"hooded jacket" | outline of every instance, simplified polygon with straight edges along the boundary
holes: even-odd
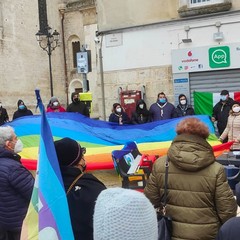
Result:
[[[1,106],[0,109],[0,126],[9,121],[9,119],[8,114],[6,109]]]
[[[67,109],[65,110],[68,112],[74,112],[79,113],[85,116],[89,117],[90,115],[89,110],[87,106],[84,102],[81,102],[78,98],[78,101],[76,102],[74,102],[73,97],[78,93],[74,92],[73,92],[71,96],[72,103],[68,105]]]
[[[187,98],[184,94],[180,94],[178,98],[179,103],[177,107],[175,109],[174,114],[174,118],[186,116],[191,115],[195,115],[194,109],[193,109],[191,105],[188,105]],[[183,106],[180,102],[180,98],[182,97],[184,96],[186,100],[186,104],[184,105]]]
[[[236,216],[237,205],[232,192],[228,184],[224,168],[221,164],[217,163],[213,154],[212,148],[206,140],[195,135],[181,134],[176,137],[168,150],[169,166],[167,202],[167,214],[171,216],[173,220],[173,235],[172,240],[201,240],[206,239],[211,240],[215,239],[220,226],[230,218]],[[161,206],[161,202],[164,192],[165,158],[161,158],[156,161],[144,192],[155,207]]]
[[[136,111],[132,113],[132,117],[131,120],[133,124],[140,124],[147,123],[151,121],[151,115],[149,111],[147,109],[146,103],[142,99],[138,101],[136,107]],[[141,104],[143,104],[143,109],[138,106]]]
[[[19,231],[21,228],[23,220],[27,212],[34,184],[34,179],[31,173],[21,164],[20,160],[20,156],[0,147],[0,229],[4,229],[6,231]]]
[[[54,97],[55,96],[51,97],[51,98],[48,105],[46,112],[66,112],[65,108],[61,106],[61,105],[58,99],[56,98],[58,97]],[[53,105],[54,102],[58,102],[58,105],[56,106]]]
[[[119,125],[130,124],[131,122],[127,114],[119,103],[114,103],[113,106],[112,112],[109,117],[109,122],[118,123]],[[121,111],[120,113],[116,111],[116,109],[119,105],[121,107]]]
[[[20,100],[22,99],[18,100],[17,104],[18,110],[14,112],[13,117],[12,121],[13,120],[16,119],[20,117],[26,116],[33,115],[32,111],[28,109],[22,100]],[[20,104],[21,105],[24,105],[25,108],[23,109],[19,109]]]

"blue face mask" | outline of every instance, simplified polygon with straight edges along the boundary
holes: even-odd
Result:
[[[20,105],[19,108],[21,110],[25,109],[25,106],[24,105]]]
[[[227,100],[227,96],[225,95],[221,95],[220,98],[222,101],[226,101]]]
[[[159,103],[166,103],[166,98],[160,98],[159,101]]]

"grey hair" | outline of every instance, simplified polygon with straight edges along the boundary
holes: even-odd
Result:
[[[6,141],[11,140],[12,140],[14,132],[14,129],[12,127],[8,126],[4,127],[0,127],[0,147],[5,147],[5,145]]]

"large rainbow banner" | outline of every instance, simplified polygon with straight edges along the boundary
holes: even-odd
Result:
[[[69,137],[76,140],[87,149],[86,157],[88,170],[103,169],[110,169],[114,168],[111,156],[111,151],[121,149],[126,142],[131,141],[135,141],[141,153],[152,155],[165,155],[172,141],[176,135],[176,125],[184,118],[178,118],[154,122],[138,125],[125,125],[121,126],[104,121],[91,119],[77,113],[69,113],[47,113],[46,115],[55,141],[56,140],[65,137]],[[40,138],[40,129],[41,115],[34,115],[17,119],[8,124],[14,127],[16,134],[22,141],[24,145],[23,151],[21,154],[23,164],[29,169],[36,169],[38,154],[38,149]],[[208,115],[196,115],[196,117],[203,121],[209,128],[211,134],[208,139],[209,143],[213,146],[220,143],[214,133],[214,128],[211,122]]]

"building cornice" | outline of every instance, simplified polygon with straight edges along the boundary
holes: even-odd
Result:
[[[75,1],[71,2],[66,5],[67,8],[66,9],[67,12],[76,11],[82,11],[91,9],[95,9],[95,1],[93,0],[78,0],[80,1]]]

